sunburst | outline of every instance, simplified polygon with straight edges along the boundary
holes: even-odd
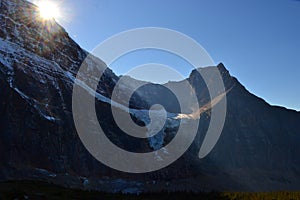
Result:
[[[60,16],[61,18],[61,13],[59,7],[54,1],[46,0],[40,0],[36,2],[35,2],[38,7],[38,9],[41,19],[46,20],[50,20],[52,19],[59,20]]]

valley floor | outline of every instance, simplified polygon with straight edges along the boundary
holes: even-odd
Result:
[[[300,199],[300,192],[263,192],[259,193],[227,192],[221,192],[199,193],[196,194],[192,193],[166,193],[166,192],[151,194],[130,195],[124,194],[112,194],[90,191],[85,191],[73,189],[68,189],[58,186],[43,182],[33,181],[11,181],[7,182],[0,182],[0,200],[12,199],[16,199],[20,200],[23,199],[27,200],[43,199],[48,200],[73,199],[83,199],[108,200],[112,199],[123,200],[175,200],[183,199],[196,200],[206,199],[211,200],[217,199],[226,200],[249,200],[262,199],[266,200],[283,199],[295,200]]]

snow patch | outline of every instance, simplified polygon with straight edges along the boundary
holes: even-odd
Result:
[[[49,177],[55,177],[58,176],[54,173],[47,171],[49,170],[38,168],[36,168],[34,169],[43,175],[45,175]]]

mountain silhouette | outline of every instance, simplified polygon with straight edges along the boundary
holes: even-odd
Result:
[[[141,113],[155,104],[162,104],[168,113],[176,113],[177,118],[172,119],[169,125],[165,125],[158,135],[150,138],[138,139],[124,133],[117,125],[112,115],[111,106],[125,105],[121,97],[114,100],[115,104],[110,101],[115,86],[119,79],[108,67],[98,83],[95,107],[99,122],[109,139],[119,147],[132,152],[151,152],[171,142],[178,129],[175,123],[186,118],[188,124],[196,118],[200,119],[197,137],[184,155],[171,165],[158,171],[142,174],[132,174],[114,170],[98,161],[86,150],[77,133],[72,113],[72,94],[75,78],[81,65],[85,64],[92,70],[105,69],[106,65],[103,61],[90,55],[71,39],[66,31],[53,20],[39,21],[36,6],[24,0],[0,0],[0,6],[0,174],[0,180],[35,180],[48,182],[66,187],[114,192],[136,193],[154,191],[208,191],[212,190],[225,191],[251,191],[300,190],[300,132],[300,112],[270,105],[262,99],[250,93],[236,78],[231,76],[223,64],[193,70],[186,80],[167,83],[163,85],[148,83],[136,91],[130,99],[131,118],[138,124],[145,125],[147,120]],[[219,103],[226,95],[227,107],[226,119],[221,136],[212,151],[205,158],[200,159],[198,154],[211,120],[211,108]],[[184,81],[188,82],[195,91],[200,106],[194,109],[192,104],[182,113],[178,101],[167,87],[180,89]],[[216,69],[220,72],[225,86],[225,92],[211,98],[206,84],[199,71],[207,73]],[[127,93],[134,84],[139,81],[126,76],[126,83],[120,92]],[[211,85],[217,80],[212,76],[210,81]],[[119,108],[121,113],[126,111]]]

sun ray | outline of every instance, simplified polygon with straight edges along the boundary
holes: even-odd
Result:
[[[59,20],[60,16],[61,18],[61,13],[59,7],[54,1],[46,0],[40,0],[36,2],[36,4],[38,7],[38,9],[41,19],[46,20],[50,20],[52,19]]]

